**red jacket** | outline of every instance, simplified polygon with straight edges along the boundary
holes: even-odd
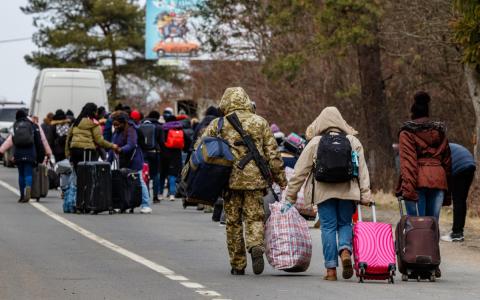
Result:
[[[418,201],[417,189],[422,188],[426,188],[448,190],[448,180],[451,174],[451,156],[444,124],[439,122],[432,122],[427,118],[422,118],[405,123],[400,130],[399,139],[400,171],[400,177],[399,184],[397,188],[397,194],[409,200]],[[448,197],[445,197],[444,205],[448,204]]]

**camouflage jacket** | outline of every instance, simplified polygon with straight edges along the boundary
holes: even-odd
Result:
[[[252,137],[261,155],[265,158],[268,163],[273,176],[274,181],[281,186],[286,186],[287,182],[285,176],[283,162],[277,148],[277,143],[270,129],[268,122],[263,118],[253,113],[251,101],[245,91],[241,88],[228,88],[225,92],[220,103],[220,109],[225,115],[236,113],[242,124],[243,129]],[[237,190],[253,190],[264,189],[267,187],[267,183],[263,178],[255,162],[252,160],[247,164],[243,170],[238,167],[240,160],[246,156],[248,152],[247,146],[236,146],[235,143],[241,141],[241,137],[228,121],[225,119],[223,127],[220,133],[221,137],[227,141],[230,146],[235,159],[234,166],[230,179],[229,184],[230,189]],[[204,132],[203,136],[217,136],[218,119],[215,119]]]

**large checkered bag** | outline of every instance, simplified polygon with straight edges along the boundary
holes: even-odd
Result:
[[[288,272],[303,272],[307,270],[311,261],[312,251],[312,241],[307,222],[299,213],[295,207],[291,207],[287,212],[281,213],[283,202],[275,202],[270,205],[271,214],[266,224],[265,235],[266,253],[267,259],[271,266],[276,269]]]

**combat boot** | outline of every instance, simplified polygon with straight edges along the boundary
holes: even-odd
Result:
[[[231,271],[231,275],[245,275],[245,269],[238,269],[232,268]]]
[[[258,275],[262,273],[264,269],[264,264],[263,251],[261,247],[256,246],[251,249],[252,268],[255,275]]]

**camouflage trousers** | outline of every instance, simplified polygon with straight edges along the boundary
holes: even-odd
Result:
[[[248,191],[246,190],[231,190],[224,194],[224,206],[226,218],[226,227],[227,243],[231,267],[237,269],[245,269],[247,263],[246,248],[250,253],[252,247],[258,246],[264,249],[264,225],[263,221],[264,215],[263,200],[264,190],[258,190]],[[244,229],[243,223],[245,223],[246,249],[245,250],[245,241],[243,233]]]

